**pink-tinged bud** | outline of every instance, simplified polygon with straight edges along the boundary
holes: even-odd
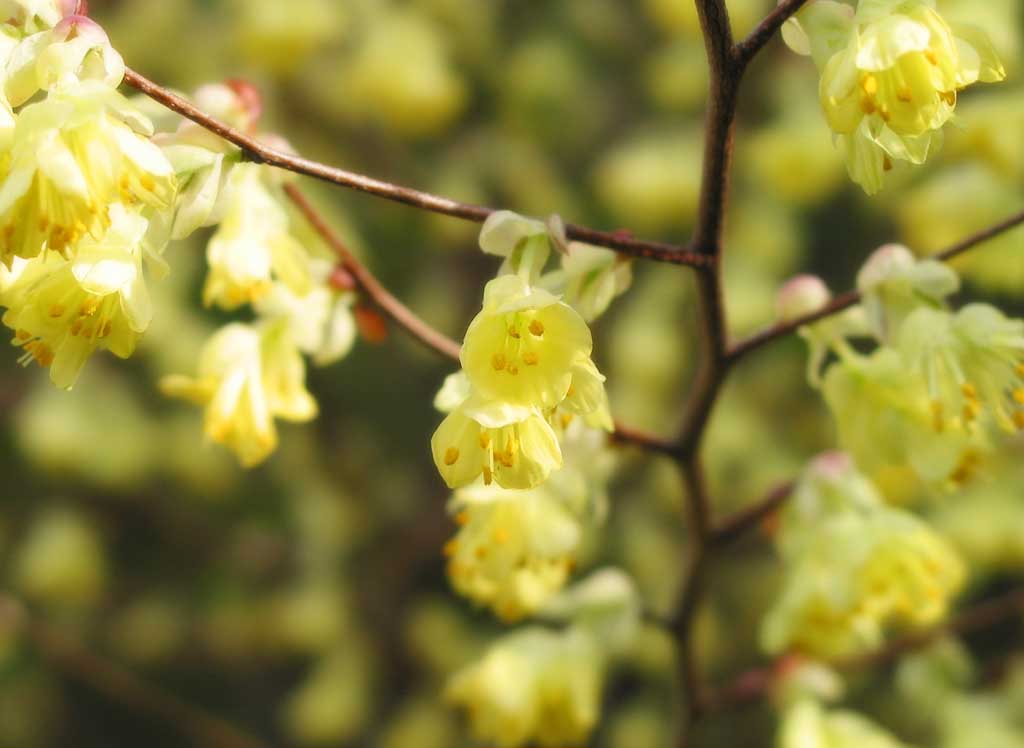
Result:
[[[354,308],[354,315],[357,326],[363,339],[372,344],[379,344],[385,342],[389,336],[386,320],[376,309],[361,303]]]
[[[776,309],[778,319],[783,322],[788,322],[820,310],[828,304],[832,297],[828,288],[822,279],[814,275],[802,274],[791,279],[779,289],[776,299]]]
[[[841,451],[834,450],[821,453],[812,460],[809,466],[810,472],[817,476],[830,480],[838,480],[853,470],[853,463],[849,454]]]
[[[232,78],[225,80],[225,84],[236,96],[240,106],[247,114],[249,121],[249,130],[254,131],[262,115],[263,109],[262,95],[255,85],[245,80]]]
[[[915,265],[915,259],[912,253],[905,246],[898,244],[886,244],[877,249],[867,260],[858,274],[857,281],[857,287],[861,292],[865,292],[887,281],[895,275],[907,271]]]
[[[86,16],[89,11],[88,0],[60,0],[60,9],[63,17],[76,16]]]
[[[52,30],[53,38],[61,41],[65,41],[72,38],[83,38],[91,40],[95,45],[104,45],[109,44],[109,39],[104,29],[96,22],[84,15],[70,15],[63,18]]]
[[[331,288],[340,291],[353,291],[357,286],[355,279],[345,268],[337,265],[332,271],[328,279],[328,283]]]

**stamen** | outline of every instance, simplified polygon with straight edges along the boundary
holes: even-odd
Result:
[[[862,88],[867,96],[872,97],[878,92],[878,81],[874,75],[868,74],[862,81]]]
[[[507,360],[503,353],[497,353],[492,356],[492,361],[491,359],[492,366],[495,371],[501,371],[505,369],[507,364]]]
[[[977,393],[976,389],[974,385],[968,382],[964,382],[961,386],[961,391],[964,396],[969,399],[976,400],[977,398]]]
[[[543,336],[545,329],[543,323],[539,320],[536,319],[530,322],[529,328],[528,328],[531,334],[537,337]]]
[[[493,481],[493,475],[492,471],[489,466],[484,466],[482,470],[483,477],[485,485],[489,486]]]
[[[533,366],[537,365],[539,361],[539,355],[533,352],[527,352],[522,355],[523,362],[528,366]]]
[[[452,466],[459,460],[460,453],[457,447],[448,447],[444,456],[444,462],[446,466]]]

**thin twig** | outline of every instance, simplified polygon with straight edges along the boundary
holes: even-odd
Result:
[[[716,546],[725,546],[744,536],[751,531],[756,529],[769,517],[781,508],[791,495],[794,488],[794,482],[788,482],[775,487],[758,502],[720,521],[714,531],[714,542]]]
[[[951,634],[964,636],[993,627],[1024,611],[1024,589],[1018,589],[987,601],[964,612],[939,626],[894,639],[884,646],[871,652],[841,659],[830,663],[836,670],[849,671],[863,670],[888,664],[897,660],[907,653],[920,649],[942,637]],[[779,662],[771,665],[753,668],[742,673],[712,695],[707,704],[708,709],[715,710],[732,708],[759,701],[771,690],[785,668]]]
[[[859,303],[861,296],[858,291],[850,290],[838,296],[822,309],[787,322],[778,323],[768,327],[738,342],[731,347],[728,354],[729,361],[734,362],[769,343],[794,332],[803,326],[834,315]],[[1021,211],[994,225],[971,235],[944,250],[932,255],[936,259],[948,261],[1012,229],[1024,224],[1024,211]]]
[[[448,358],[458,361],[461,347],[459,343],[447,337],[426,323],[386,289],[364,265],[358,261],[338,234],[333,230],[300,189],[295,184],[286,184],[284,189],[288,197],[320,236],[337,255],[342,265],[353,277],[359,286],[374,303],[405,331],[431,349]]]
[[[24,634],[42,658],[65,673],[115,702],[158,719],[189,738],[192,744],[209,748],[267,748],[268,743],[231,723],[179,698],[157,686],[140,678],[125,668],[92,652],[77,640],[51,627],[27,611],[24,605],[11,597],[1,596],[0,601],[0,615],[5,624]]]
[[[149,80],[129,68],[125,74],[125,83],[171,110],[189,119],[242,149],[248,159],[318,179],[424,210],[479,223],[485,221],[496,209],[461,202],[331,166],[272,148],[200,110],[185,99]],[[578,225],[566,224],[567,238],[612,249],[626,255],[671,264],[699,267],[707,264],[707,259],[688,247],[633,238],[627,231],[605,232]]]
[[[802,8],[808,0],[783,0],[747,37],[736,45],[734,54],[740,66],[746,66],[749,62],[767,43],[789,18]]]

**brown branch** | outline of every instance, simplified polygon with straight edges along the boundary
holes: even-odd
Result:
[[[788,482],[779,485],[773,489],[763,498],[753,505],[737,512],[719,522],[714,531],[714,544],[719,547],[727,545],[742,537],[751,531],[756,529],[769,517],[781,508],[790,497],[795,486],[794,482]]]
[[[267,748],[268,743],[236,726],[189,703],[153,684],[140,678],[125,668],[89,651],[83,644],[51,627],[29,613],[18,600],[0,595],[0,618],[27,637],[41,657],[63,672],[117,703],[159,719],[188,738],[192,744],[209,748]]]
[[[189,119],[240,148],[248,159],[259,162],[424,210],[479,223],[496,211],[492,208],[470,204],[395,184],[314,161],[269,147],[253,137],[227,125],[199,109],[182,97],[167,90],[128,68],[124,79],[125,83],[171,110]],[[566,230],[568,238],[615,250],[625,255],[672,264],[699,267],[707,265],[708,259],[687,247],[633,238],[627,231],[606,232],[568,223]]]
[[[802,326],[827,318],[859,303],[861,297],[858,291],[853,290],[843,293],[822,309],[787,322],[778,323],[768,327],[734,344],[727,353],[729,361],[734,362],[765,345],[794,332]],[[1024,224],[1024,211],[1021,211],[994,225],[971,235],[944,250],[932,255],[935,259],[948,261],[1012,229]]]
[[[783,0],[747,37],[736,45],[734,54],[739,64],[745,67],[749,62],[768,42],[787,20],[803,7],[808,0]]]
[[[288,197],[323,240],[335,253],[343,266],[353,277],[358,285],[373,302],[399,326],[426,346],[446,357],[458,361],[461,347],[459,343],[447,337],[426,323],[386,289],[368,269],[358,261],[338,234],[333,230],[300,189],[295,184],[286,184],[284,189]]]
[[[892,663],[908,653],[924,647],[942,637],[950,634],[964,636],[993,627],[1024,611],[1024,589],[1018,589],[987,601],[936,627],[897,638],[877,650],[863,654],[840,659],[829,664],[836,669],[846,671],[857,671]],[[781,662],[772,665],[753,668],[740,674],[728,684],[720,689],[709,699],[708,708],[717,710],[737,707],[760,700],[773,688],[784,668]]]

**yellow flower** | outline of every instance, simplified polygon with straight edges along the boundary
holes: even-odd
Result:
[[[603,672],[603,662],[596,643],[588,633],[578,629],[556,632],[538,627],[530,627],[505,636],[492,646],[480,661],[471,664],[451,678],[445,693],[447,700],[467,709],[472,730],[477,739],[502,748],[510,748],[531,743],[562,748],[583,743],[598,720]]]
[[[497,615],[507,622],[518,620],[537,611],[567,580],[582,533],[580,521],[558,495],[544,488],[527,491],[511,491],[492,486],[472,486],[456,493],[449,507],[461,527],[455,538],[445,546],[449,576],[455,589],[475,602],[491,607]]]
[[[489,282],[485,288],[483,309],[471,323],[467,331],[461,357],[463,368],[475,391],[483,397],[523,406],[552,408],[565,399],[572,381],[572,368],[580,358],[589,358],[593,343],[589,329],[578,313],[549,293],[531,286],[516,275],[503,275]]]
[[[289,232],[288,214],[263,182],[264,168],[255,164],[238,164],[232,170],[229,178],[230,190],[225,214],[217,231],[209,242],[207,253],[210,270],[203,291],[204,304],[230,309],[258,300],[270,291],[274,278],[279,279],[298,295],[304,295],[310,288],[308,255],[303,247]]]
[[[0,163],[0,261],[9,266],[14,257],[33,258],[46,248],[70,257],[76,244],[84,235],[101,236],[112,219],[108,208],[115,203],[168,209],[175,192],[173,169],[158,147],[148,140],[149,124],[120,94],[99,82],[86,82],[72,88],[53,92],[44,100],[28,105],[18,115],[11,148]]]
[[[204,428],[207,437],[232,449],[244,466],[251,467],[263,461],[277,446],[277,434],[274,422],[275,417],[293,421],[308,421],[315,417],[318,406],[304,386],[305,366],[303,359],[288,336],[285,324],[275,324],[259,328],[239,323],[232,323],[221,329],[208,341],[201,354],[196,378],[174,375],[166,377],[159,384],[166,395],[183,398],[206,406]]]
[[[905,744],[897,740],[867,719],[853,712],[844,710],[826,711],[815,700],[803,698],[787,710],[780,729],[778,744],[779,748],[906,748]]]
[[[7,307],[2,323],[15,331],[14,344],[24,349],[23,363],[33,360],[50,369],[51,380],[59,387],[70,388],[90,355],[98,349],[105,349],[124,359],[132,354],[139,339],[150,323],[152,312],[142,266],[143,255],[142,242],[147,229],[147,221],[119,204],[110,208],[111,225],[99,240],[88,236],[81,241],[76,256],[70,261],[53,252],[29,260],[18,260],[13,270],[6,274],[0,295],[0,303]]]
[[[451,489],[467,486],[482,475],[486,486],[494,482],[503,488],[526,489],[538,487],[553,470],[561,466],[562,458],[557,436],[540,411],[534,408],[503,403],[486,403],[475,397],[470,397],[447,416],[435,432],[431,441],[433,457],[442,477]]]
[[[959,90],[979,81],[992,82],[1004,79],[1004,69],[985,33],[972,27],[949,24],[935,9],[931,0],[861,0],[855,15],[849,6],[826,0],[811,4],[790,23],[786,39],[797,52],[812,54],[821,69],[820,96],[823,111],[846,157],[850,176],[870,194],[881,190],[883,175],[898,160],[921,165],[941,143],[941,128],[953,115]]]

